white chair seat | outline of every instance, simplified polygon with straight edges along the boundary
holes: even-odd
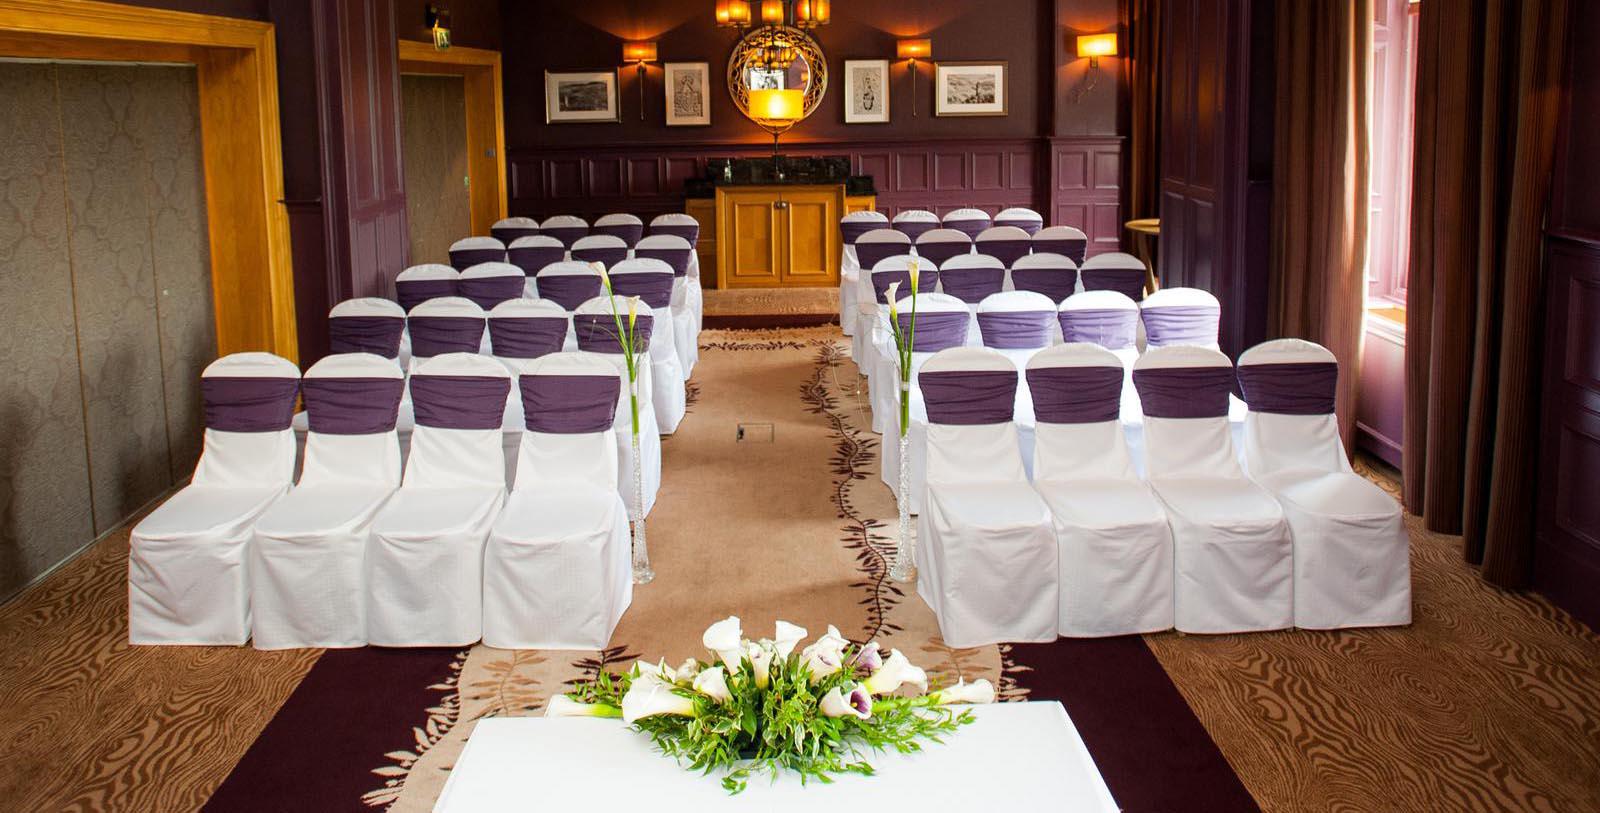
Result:
[[[963,648],[1002,642],[1049,642],[1058,637],[1058,548],[1046,503],[1024,482],[991,483],[965,483],[944,488],[931,484],[926,495],[926,509],[918,518],[917,590],[937,616],[942,638],[948,647]]]
[[[1278,496],[1281,501],[1293,503],[1315,513],[1355,519],[1387,516],[1397,513],[1395,500],[1366,478],[1346,472],[1331,472],[1302,469],[1283,471],[1255,478],[1261,485]]]
[[[930,502],[937,502],[943,517],[975,532],[1003,531],[1023,523],[1044,523],[1050,520],[1048,508],[1037,493],[1024,485],[1012,483],[985,483],[946,488],[930,487],[927,497]]]
[[[1166,508],[1174,539],[1174,599],[1175,627],[1184,632],[1216,634],[1288,628],[1293,624],[1293,546],[1288,523],[1276,500],[1248,480],[1225,478],[1174,477],[1153,479],[1149,483]]]
[[[1154,523],[1165,523],[1165,514],[1146,486],[1140,481],[1108,480],[1036,481],[1035,485],[1058,525],[1099,530],[1113,530],[1138,527]]]
[[[503,490],[483,487],[444,488],[410,487],[400,489],[376,519],[367,552],[369,592],[368,601],[368,636],[370,643],[382,646],[464,646],[480,640],[482,633],[483,552],[490,528],[504,501]]]
[[[250,575],[254,607],[252,626],[253,646],[265,650],[311,647],[355,647],[367,644],[365,554],[372,519],[394,490],[387,486],[329,484],[297,488],[269,509],[256,524],[252,546]]]
[[[1162,478],[1151,480],[1151,485],[1171,510],[1194,522],[1217,528],[1246,530],[1273,526],[1283,521],[1282,510],[1269,494],[1247,481],[1215,478]]]
[[[323,486],[293,489],[261,517],[256,524],[256,532],[280,540],[313,539],[348,528],[369,518],[395,490],[389,486],[352,485],[346,486]]]
[[[441,535],[466,532],[481,525],[497,511],[504,496],[503,491],[480,488],[407,488],[399,491],[375,524],[374,533],[382,537],[397,540],[431,539]]]
[[[141,541],[172,541],[215,534],[231,527],[248,527],[263,510],[285,493],[283,488],[244,488],[191,485],[181,490],[142,520],[137,527]]]

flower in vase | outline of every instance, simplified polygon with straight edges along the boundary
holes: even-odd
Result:
[[[702,671],[694,678],[693,689],[720,704],[732,699],[732,695],[726,683],[723,667],[717,666]]]
[[[896,281],[891,283],[885,293],[885,297],[889,308],[891,322],[897,319],[898,312],[897,307],[897,292],[901,282]]]
[[[908,660],[898,649],[894,649],[881,667],[870,676],[865,684],[869,691],[874,695],[882,695],[894,693],[904,684],[915,685],[921,693],[927,690],[927,676],[923,670],[911,664]]]
[[[737,616],[731,616],[721,621],[717,622],[706,629],[702,638],[702,645],[719,658],[731,674],[739,670],[745,653],[740,620]]]
[[[634,681],[622,700],[622,719],[630,724],[640,719],[655,716],[666,715],[696,717],[695,702],[691,699],[677,694],[672,685],[654,680]]]
[[[609,294],[612,292],[612,285],[606,268],[604,264],[598,261],[594,261],[589,264],[597,271],[601,279],[604,290]]]
[[[994,702],[995,696],[995,690],[991,682],[986,679],[979,679],[970,684],[965,683],[964,679],[960,679],[956,685],[939,691],[935,693],[935,701],[939,704],[986,704]]]
[[[908,261],[908,268],[909,284],[910,290],[913,295],[919,290],[919,263],[915,260]]]
[[[827,633],[801,651],[801,659],[809,669],[813,684],[832,674],[842,667],[845,648],[850,644],[838,631],[836,627],[829,625]]]
[[[863,684],[857,683],[852,686],[847,696],[838,686],[831,689],[820,701],[819,709],[824,716],[835,718],[852,715],[859,719],[868,719],[871,715],[871,701],[869,692]]]
[[[766,689],[769,683],[771,662],[775,652],[771,641],[766,641],[759,643],[748,643],[745,653],[751,664],[757,688]]]
[[[860,649],[853,658],[853,666],[857,669],[869,673],[876,671],[882,667],[883,663],[880,646],[876,641],[869,643]]]
[[[612,705],[597,703],[583,703],[576,701],[565,695],[556,695],[549,699],[546,704],[544,717],[592,717],[613,718],[621,716],[621,710]]]
[[[785,621],[779,620],[776,623],[775,635],[773,644],[778,660],[786,660],[801,640],[809,634],[806,629]]]

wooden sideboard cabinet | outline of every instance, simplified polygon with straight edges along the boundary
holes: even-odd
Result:
[[[700,254],[702,286],[716,288],[806,287],[837,286],[842,249],[837,223],[846,212],[872,208],[876,200],[869,196],[848,197],[842,184],[824,185],[733,185],[717,187],[714,199],[690,199],[685,210],[701,224]]]

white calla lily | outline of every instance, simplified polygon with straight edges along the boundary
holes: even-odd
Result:
[[[873,695],[884,695],[893,693],[905,684],[911,684],[919,688],[919,693],[927,691],[927,676],[923,670],[913,665],[898,649],[894,649],[881,667],[868,678],[865,685]]]
[[[603,287],[609,296],[612,292],[612,285],[605,264],[598,261],[594,261],[589,264],[598,272],[601,279]]]
[[[809,682],[813,685],[838,671],[842,666],[839,654],[826,649],[808,649],[804,656],[803,662],[809,671]]]
[[[718,657],[726,667],[730,674],[737,672],[740,668],[744,653],[744,645],[740,620],[737,616],[731,616],[708,627],[701,638],[703,646]]]
[[[853,658],[853,666],[869,673],[874,672],[883,666],[883,660],[879,643],[875,641],[869,643],[860,649]]]
[[[694,690],[705,695],[720,704],[733,698],[726,682],[723,666],[716,666],[700,672],[695,678],[693,684]]]
[[[897,292],[901,282],[896,281],[890,284],[885,294],[890,314],[891,320],[897,317],[898,312],[897,307]]]
[[[770,676],[770,667],[772,659],[775,653],[770,642],[749,643],[746,650],[746,656],[751,664],[757,687],[763,689],[768,687]]]
[[[995,699],[995,689],[990,681],[981,678],[970,684],[965,683],[964,679],[960,679],[956,685],[937,691],[935,699],[938,704],[984,704],[993,703]]]
[[[819,709],[824,716],[835,718],[851,715],[861,719],[871,718],[871,701],[869,693],[863,684],[858,683],[851,687],[848,695],[837,686],[829,690],[819,704]]]
[[[676,670],[676,677],[679,682],[689,681],[694,679],[701,672],[701,666],[700,662],[692,658],[688,658]]]
[[[672,685],[653,680],[634,682],[622,700],[622,719],[630,724],[640,719],[653,716],[667,715],[696,717],[694,700],[675,693]]]
[[[556,695],[546,702],[544,717],[600,717],[611,718],[620,717],[622,713],[620,709],[610,705],[597,703],[583,703],[576,701],[565,695]]]
[[[656,682],[670,685],[676,682],[677,678],[675,670],[665,664],[664,658],[656,663],[652,664],[642,660],[637,660],[632,668],[635,682]]]
[[[807,637],[808,631],[804,628],[782,620],[777,620],[773,644],[778,660],[786,660],[801,640]]]
[[[908,264],[908,271],[910,292],[914,295],[918,291],[919,273],[920,270],[918,261],[912,259]]]

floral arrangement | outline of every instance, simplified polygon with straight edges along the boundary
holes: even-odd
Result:
[[[733,616],[708,627],[702,641],[714,658],[707,663],[690,658],[677,668],[640,661],[622,675],[604,674],[547,703],[546,716],[618,717],[652,739],[658,748],[693,770],[725,772],[721,783],[731,794],[742,791],[753,774],[795,771],[804,780],[832,781],[832,775],[874,773],[864,756],[870,751],[917,752],[923,739],[937,742],[973,719],[970,710],[951,710],[949,704],[993,703],[994,687],[984,679],[929,692],[927,674],[894,649],[885,658],[876,642],[856,647],[830,625],[825,635],[796,652],[807,630],[779,620],[773,638],[753,642],[743,637],[739,618]]]
[[[908,273],[911,304],[908,323],[904,330],[900,327],[897,295],[900,282],[891,283],[885,292],[889,313],[889,324],[896,351],[898,408],[899,420],[899,481],[896,494],[898,510],[898,540],[896,554],[890,573],[891,578],[902,583],[912,581],[914,562],[914,541],[911,535],[909,476],[910,385],[912,366],[912,357],[916,327],[919,286],[919,262],[913,258],[908,264]]]
[[[617,339],[623,355],[628,380],[631,414],[631,434],[630,439],[634,463],[633,470],[636,507],[633,518],[632,576],[635,584],[646,584],[653,580],[654,574],[649,562],[643,505],[644,501],[640,443],[639,382],[638,355],[648,350],[642,344],[636,328],[640,297],[628,297],[626,315],[618,307],[611,280],[604,264],[600,262],[591,262],[592,266],[600,276],[605,294],[610,303]]]

